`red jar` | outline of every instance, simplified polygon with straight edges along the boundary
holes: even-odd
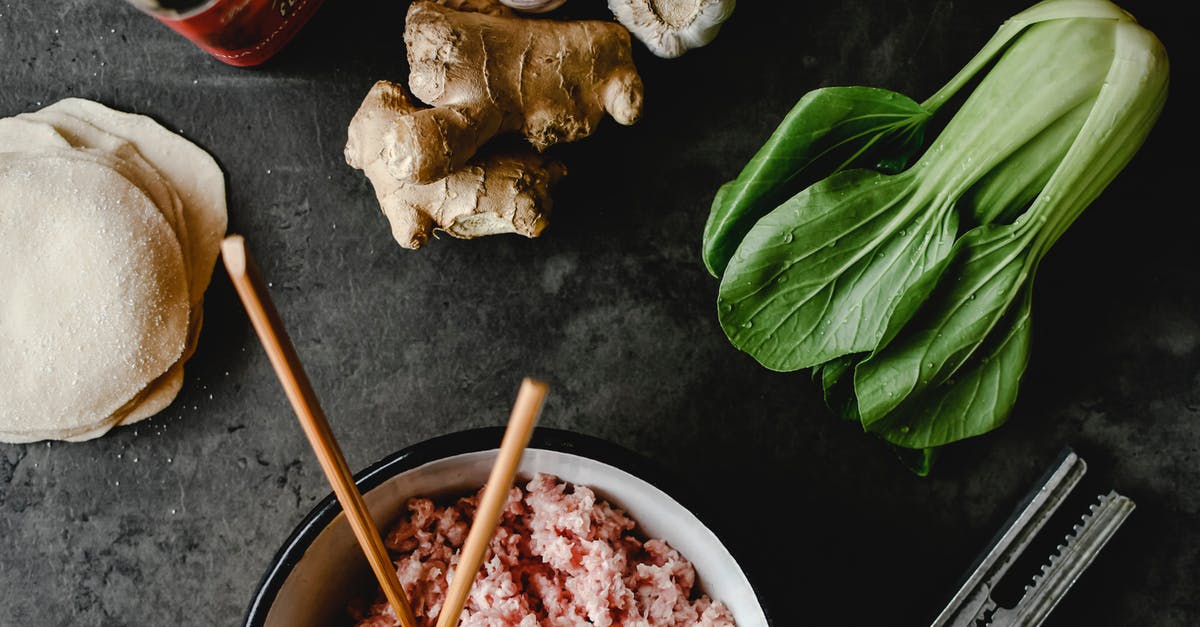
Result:
[[[262,63],[279,51],[302,27],[324,0],[129,0],[135,5],[187,38],[219,60],[234,66],[250,66]]]

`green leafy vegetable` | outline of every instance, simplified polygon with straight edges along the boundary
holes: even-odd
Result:
[[[874,350],[905,290],[929,273],[938,271],[953,245],[958,216],[953,211],[927,212],[925,198],[917,197],[915,169],[892,177],[867,170],[849,170],[819,181],[761,219],[747,235],[723,276],[718,301],[718,317],[730,340],[772,370],[787,371],[813,366],[847,354]]]
[[[923,388],[922,392],[908,397],[897,408],[874,421],[862,423],[866,429],[879,435],[892,444],[908,448],[933,448],[990,431],[1005,422],[1009,410],[1016,401],[1019,383],[1028,360],[1030,345],[1030,298],[1026,296],[1012,313],[1006,324],[1000,325],[1003,333],[998,334],[951,377],[940,385]]]
[[[825,403],[837,415],[846,420],[854,422],[860,422],[853,387],[853,372],[860,358],[856,356],[849,356],[832,360],[813,368],[812,371],[814,380],[821,385]]]
[[[993,430],[1008,418],[1029,358],[1033,277],[1051,246],[1133,157],[1158,117],[1166,97],[1168,68],[1165,52],[1156,37],[1107,0],[1047,0],[1010,19],[948,85],[910,113],[900,127],[858,129],[872,138],[863,151],[894,135],[907,140],[873,156],[908,159],[930,116],[982,72],[982,78],[916,163],[900,172],[853,168],[862,153],[829,167],[811,159],[831,139],[864,136],[845,132],[846,120],[827,107],[798,106],[741,175],[718,193],[705,235],[705,264],[721,277],[717,315],[729,341],[772,370],[812,369],[832,410],[899,447],[917,452],[900,456],[918,473],[928,472],[936,447]],[[821,177],[799,191],[789,187],[822,167]],[[712,255],[737,242],[733,256]]]
[[[849,167],[874,166],[883,171],[899,171],[920,147],[929,112],[905,96],[887,90],[868,87],[833,87],[810,91],[792,109],[766,143],[751,160],[738,178],[722,186],[715,197],[703,238],[703,259],[713,276],[720,276],[741,240],[756,221],[784,200],[822,177]]]
[[[1088,116],[1071,115],[1064,119],[1079,120],[1075,139],[1032,206],[1011,225],[984,225],[965,233],[959,240],[951,273],[955,281],[942,283],[900,335],[859,365],[855,372],[856,407],[864,427],[903,447],[933,447],[984,433],[1002,424],[1016,398],[1017,388],[1028,358],[1032,282],[1037,266],[1051,246],[1133,156],[1164,104],[1166,83],[1165,66],[1155,89],[1120,89],[1118,85],[1137,85],[1146,78],[1145,70],[1158,66],[1157,41],[1146,31],[1128,22],[1117,22],[1103,34],[1111,41],[1111,65],[1098,81],[1097,94],[1087,106]],[[1066,35],[1046,24],[1046,41],[1061,41]],[[1116,142],[1121,149],[1109,150],[1101,138]],[[1077,26],[1073,34],[1090,30]]]

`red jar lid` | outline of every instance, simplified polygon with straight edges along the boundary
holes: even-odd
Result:
[[[250,66],[262,63],[279,51],[304,25],[324,0],[132,0],[135,5],[187,38],[219,60],[234,66]]]

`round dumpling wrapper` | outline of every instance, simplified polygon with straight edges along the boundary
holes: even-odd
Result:
[[[130,142],[100,129],[80,119],[61,112],[44,110],[19,114],[14,120],[34,125],[44,125],[54,132],[48,135],[43,131],[35,133],[27,126],[23,128],[20,137],[25,147],[21,152],[34,152],[62,146],[62,139],[77,150],[68,155],[72,158],[92,159],[116,170],[140,188],[147,194],[163,214],[179,242],[190,287],[190,276],[204,274],[205,269],[196,264],[190,253],[191,244],[179,195],[151,164],[147,162]],[[202,293],[197,294],[193,289],[190,294],[191,313],[189,323],[188,343],[180,361],[188,360],[196,349],[202,317]],[[155,392],[155,398],[162,399],[162,392]],[[120,424],[127,424],[130,420],[122,420]]]
[[[89,159],[118,170],[127,178],[139,174],[139,187],[149,194],[161,212],[164,186],[173,205],[173,211],[163,211],[180,242],[186,265],[186,238],[179,234],[184,226],[181,203],[177,194],[163,183],[157,173],[147,175],[143,170],[149,166],[129,143],[69,115],[40,111],[8,118],[0,118],[0,152],[19,152],[23,153],[58,152],[62,157]],[[76,441],[98,437],[117,425],[128,424],[147,418],[168,406],[182,386],[182,363],[194,352],[203,310],[193,301],[189,322],[188,340],[183,355],[167,372],[161,375],[109,417],[94,425],[67,430],[33,431],[18,433],[0,431],[0,442],[23,443],[52,439]],[[119,157],[138,161],[137,169]],[[69,151],[73,147],[86,150]]]
[[[0,269],[0,361],[0,432],[15,434],[72,434],[92,429],[106,421],[178,360],[188,336],[189,300],[181,249],[163,215],[145,193],[116,171],[97,162],[50,153],[30,154],[0,154]]]
[[[209,153],[184,137],[166,128],[148,116],[116,110],[94,101],[80,98],[65,98],[45,107],[42,111],[63,113],[78,118],[106,132],[129,141],[136,149],[167,181],[182,199],[184,216],[187,223],[192,272],[189,277],[191,295],[198,302],[207,288],[227,226],[227,214],[224,173]]]
[[[144,191],[161,211],[174,232],[180,244],[186,270],[190,276],[194,272],[189,252],[190,244],[181,200],[178,194],[153,166],[143,157],[131,143],[78,118],[59,111],[41,110],[17,115],[19,119],[48,125],[72,146],[115,169]],[[197,306],[202,298],[197,296],[192,299],[192,306]],[[29,149],[44,147],[35,145]]]

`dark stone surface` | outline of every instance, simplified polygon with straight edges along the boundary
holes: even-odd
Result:
[[[1034,354],[1011,422],[991,435],[948,448],[928,479],[909,474],[878,442],[828,415],[806,375],[770,373],[730,346],[715,322],[715,284],[699,262],[699,238],[715,186],[733,177],[802,93],[822,85],[870,83],[923,98],[941,86],[1024,1],[972,3],[943,0],[742,3],[715,43],[671,62],[636,51],[646,85],[646,117],[633,128],[606,122],[593,138],[554,150],[572,171],[558,190],[551,228],[538,240],[496,237],[467,242],[442,239],[415,253],[395,246],[364,177],[340,156],[347,122],[375,78],[405,79],[401,2],[329,2],[285,52],[261,68],[239,69],[219,64],[155,21],[117,0],[0,1],[0,115],[15,114],[72,95],[155,117],[211,151],[227,171],[231,229],[248,237],[353,469],[431,435],[505,421],[520,376],[539,375],[553,384],[542,424],[598,435],[648,455],[712,495],[714,526],[749,566],[780,624],[922,625],[942,607],[957,579],[1062,446],[1073,445],[1091,464],[1089,490],[1117,489],[1136,498],[1139,509],[1052,616],[1053,625],[1192,625],[1200,621],[1194,576],[1200,564],[1200,306],[1193,172],[1190,113],[1196,47],[1192,24],[1167,0],[1130,0],[1123,5],[1162,37],[1174,61],[1172,97],[1144,149],[1047,258],[1036,286]],[[230,625],[239,621],[256,583],[288,530],[329,490],[220,268],[207,298],[205,331],[177,401],[157,417],[86,443],[0,446],[0,625]],[[576,0],[573,11],[603,16],[603,7]]]

